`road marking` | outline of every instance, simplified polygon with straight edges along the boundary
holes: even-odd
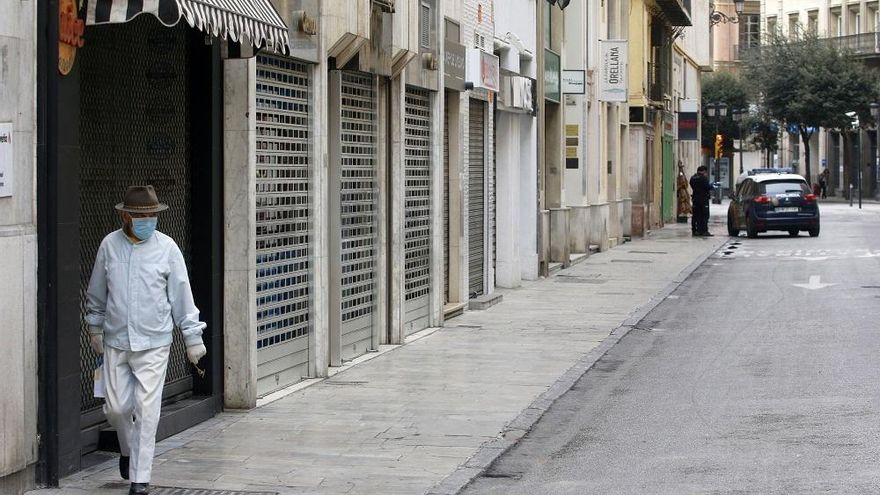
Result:
[[[820,276],[816,275],[810,275],[808,284],[792,284],[793,286],[802,288],[810,290],[816,290],[821,289],[832,286],[837,285],[836,283],[821,283]]]

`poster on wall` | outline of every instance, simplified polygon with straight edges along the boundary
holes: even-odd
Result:
[[[606,102],[628,102],[627,79],[627,40],[601,40],[600,45],[599,92],[598,100]]]
[[[13,123],[0,123],[0,197],[9,197],[13,195],[13,178],[12,174],[13,160]]]

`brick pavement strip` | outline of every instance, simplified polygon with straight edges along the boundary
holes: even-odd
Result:
[[[505,301],[484,311],[469,312],[448,322],[448,326],[250,412],[228,412],[158,444],[153,483],[159,486],[217,490],[272,492],[283,494],[455,494],[520,439],[561,395],[605,353],[727,239],[723,237],[691,239],[689,225],[671,225],[648,237],[593,256],[547,279],[524,283],[522,288],[502,291]],[[114,459],[62,479],[60,489],[32,490],[31,495],[123,494]]]

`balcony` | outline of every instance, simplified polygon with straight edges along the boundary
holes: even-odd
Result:
[[[880,33],[876,32],[869,32],[860,34],[827,38],[827,42],[833,43],[840,48],[849,50],[858,56],[870,56],[880,54]]]
[[[673,26],[692,26],[691,15],[691,0],[655,0],[660,10],[660,15],[664,18]]]

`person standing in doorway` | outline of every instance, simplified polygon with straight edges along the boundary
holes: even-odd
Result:
[[[199,320],[199,311],[195,305],[183,256],[174,239],[156,230],[159,213],[167,209],[167,205],[159,203],[154,188],[150,185],[129,187],[122,203],[116,205],[123,224],[122,228],[107,235],[99,247],[87,292],[86,315],[92,348],[104,357],[105,402],[104,411],[109,422],[116,430],[120,446],[119,468],[122,478],[131,480],[129,495],[148,495],[163,388],[172,340],[174,325],[181,329],[189,361],[195,365],[207,353],[201,337],[206,324]]]
[[[708,169],[706,165],[702,165],[697,168],[697,172],[690,178],[690,184],[692,192],[693,205],[692,226],[692,234],[695,236],[713,236],[708,230],[709,206],[711,191],[715,189],[708,179]]]

